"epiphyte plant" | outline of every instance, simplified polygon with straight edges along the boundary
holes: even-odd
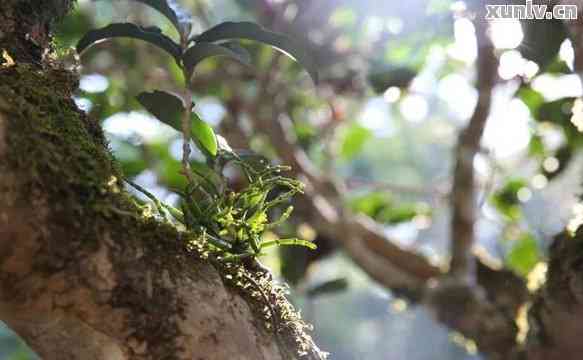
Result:
[[[282,166],[275,166],[259,156],[238,154],[230,148],[225,139],[214,133],[213,128],[196,114],[193,99],[192,82],[196,66],[207,58],[218,56],[227,57],[247,65],[251,63],[251,56],[237,40],[249,40],[267,44],[281,51],[299,63],[307,70],[314,82],[317,82],[316,64],[307,52],[287,36],[267,30],[257,24],[249,22],[224,22],[196,35],[191,35],[192,27],[191,17],[186,15],[172,0],[134,0],[156,9],[171,22],[179,34],[179,44],[163,33],[159,27],[153,26],[145,27],[130,23],[115,23],[87,32],[77,44],[77,52],[81,54],[90,47],[105,40],[122,37],[142,40],[161,49],[172,56],[181,70],[185,85],[178,96],[169,92],[158,90],[140,93],[137,97],[138,102],[155,117],[183,134],[182,172],[187,181],[186,187],[178,192],[181,197],[181,210],[164,204],[138,185],[126,179],[128,183],[153,201],[160,215],[167,219],[169,215],[190,230],[201,234],[208,249],[219,254],[222,260],[236,260],[260,255],[264,248],[275,245],[301,245],[312,249],[316,246],[310,242],[294,238],[262,241],[264,232],[286,220],[292,210],[291,205],[275,222],[268,221],[268,212],[276,206],[286,202],[294,195],[302,191],[302,184],[296,180],[280,175],[289,168]],[[238,166],[248,181],[247,187],[238,193],[229,189],[223,176],[223,168],[228,162]],[[190,163],[191,139],[205,156],[207,167],[194,166]],[[280,194],[273,197],[274,189]]]

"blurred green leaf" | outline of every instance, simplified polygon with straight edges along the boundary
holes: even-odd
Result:
[[[380,213],[375,219],[381,222],[388,224],[396,224],[404,222],[411,221],[414,217],[418,215],[418,210],[415,204],[398,204],[397,206],[384,208]]]
[[[342,135],[340,150],[340,155],[343,159],[348,160],[352,158],[359,153],[362,149],[367,140],[371,138],[373,134],[370,130],[356,123],[354,123],[346,129]]]
[[[389,193],[381,192],[372,192],[365,195],[359,196],[350,200],[348,204],[352,211],[364,214],[373,218],[377,217],[381,212],[384,208],[389,207],[393,205],[391,197]]]
[[[151,142],[146,144],[145,143],[146,150],[151,156],[157,160],[154,164],[152,164],[161,184],[172,190],[179,189],[183,189],[186,185],[186,178],[181,173],[181,169],[182,167],[181,162],[173,157],[169,150],[169,146],[167,142]]]
[[[529,148],[529,155],[532,156],[542,157],[545,156],[546,152],[545,146],[540,135],[533,135],[530,140],[528,150]]]
[[[90,47],[103,41],[118,37],[122,37],[139,39],[154,45],[166,51],[176,59],[179,59],[181,52],[179,45],[162,33],[158,27],[143,27],[130,23],[115,23],[99,29],[92,30],[86,33],[77,45],[77,52],[80,54]]]
[[[530,234],[524,234],[523,236],[516,240],[511,250],[507,255],[506,260],[508,267],[521,275],[526,276],[540,260],[540,251],[536,239]]]
[[[142,152],[128,141],[122,140],[115,137],[110,138],[110,147],[114,150],[116,159],[120,163],[123,172],[126,177],[131,178],[135,177],[143,171],[147,169],[148,165]]]
[[[571,125],[570,120],[571,115],[571,111],[575,98],[571,97],[567,97],[556,100],[544,103],[540,105],[536,113],[535,117],[537,121],[548,121],[556,124],[560,126]]]
[[[344,277],[322,282],[311,287],[306,290],[306,295],[311,298],[317,297],[323,295],[327,295],[334,294],[338,292],[345,291],[348,287],[348,280]]]
[[[545,70],[549,73],[558,74],[568,74],[572,73],[572,71],[564,60],[561,60],[557,58],[550,64],[549,64]]]
[[[532,116],[536,115],[540,106],[544,103],[544,99],[543,95],[539,92],[533,89],[529,86],[524,85],[519,88],[516,95],[529,109]]]
[[[556,124],[562,129],[568,144],[573,148],[583,146],[583,137],[576,127],[571,121],[572,114],[572,110],[575,99],[574,97],[566,97],[553,101],[547,102],[541,105],[536,113],[535,118],[538,121],[547,121]]]
[[[298,120],[293,122],[295,133],[298,138],[299,143],[304,147],[307,147],[310,142],[318,135],[318,131],[314,125],[307,121],[302,120]],[[304,109],[303,106],[298,106],[299,109]]]
[[[518,196],[518,191],[527,186],[527,182],[523,179],[511,179],[500,189],[495,192],[491,198],[491,202],[498,211],[510,220],[518,220],[521,216],[520,202]]]
[[[318,82],[317,66],[315,60],[299,45],[296,42],[284,35],[270,31],[252,22],[224,22],[202,33],[194,38],[197,43],[202,42],[210,42],[239,39],[245,39],[268,44],[278,49],[298,62],[308,71],[314,82]]]
[[[415,216],[429,213],[422,204],[416,203],[394,203],[388,193],[378,192],[374,192],[354,198],[348,203],[352,211],[364,214],[382,223],[394,225],[404,222],[411,221]]]

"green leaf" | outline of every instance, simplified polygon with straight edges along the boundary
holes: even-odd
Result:
[[[194,38],[197,43],[204,42],[211,42],[238,39],[243,39],[255,41],[270,45],[281,51],[302,65],[308,72],[315,83],[318,81],[317,66],[315,59],[310,56],[300,45],[285,35],[270,31],[252,22],[224,22],[202,33]]]
[[[578,147],[583,146],[583,138],[577,128],[571,121],[573,104],[574,104],[575,98],[571,97],[567,97],[542,104],[539,108],[535,115],[535,119],[538,121],[547,121],[560,126],[564,134],[568,144],[573,147]]]
[[[177,96],[164,91],[155,90],[152,92],[142,92],[137,97],[138,102],[149,112],[162,122],[170,126],[181,133],[182,131],[181,119],[184,113],[185,109],[183,101]]]
[[[536,113],[535,117],[537,121],[548,121],[556,124],[560,126],[571,125],[570,121],[572,108],[575,98],[571,97],[567,97],[556,100],[548,102],[541,104]]]
[[[373,192],[368,194],[356,197],[349,201],[349,206],[352,211],[364,214],[373,218],[377,217],[385,208],[391,207],[393,203],[389,194],[384,192]]]
[[[527,182],[522,179],[511,179],[500,189],[493,194],[491,201],[496,209],[510,220],[517,220],[521,217],[521,213],[520,201],[518,197],[518,191],[527,186]]]
[[[311,287],[306,291],[306,295],[311,298],[323,295],[327,295],[332,294],[346,290],[348,287],[348,282],[346,278],[342,277],[343,278],[339,278],[330,280],[322,282]]]
[[[240,42],[234,41],[231,41],[222,43],[220,44],[225,47],[238,54],[241,59],[243,60],[242,62],[250,65],[252,60],[251,55],[248,50],[239,43]]]
[[[190,20],[184,11],[182,11],[174,4],[171,6],[167,0],[133,0],[142,3],[156,10],[166,17],[175,27],[179,34],[187,35],[191,28]],[[180,17],[177,15],[180,14]]]
[[[200,149],[216,157],[218,148],[217,139],[212,127],[202,120],[197,114],[193,112],[192,133]]]
[[[90,47],[103,41],[118,37],[123,37],[139,39],[154,45],[166,51],[176,59],[179,59],[181,52],[180,46],[171,39],[162,33],[158,27],[141,27],[131,23],[115,23],[99,29],[92,30],[86,33],[77,45],[77,52],[80,54]]]
[[[352,159],[356,155],[361,151],[366,141],[372,137],[372,132],[368,129],[360,125],[355,123],[348,128],[344,133],[341,141],[340,152],[340,156],[346,160]]]
[[[218,56],[227,57],[246,65],[250,65],[250,57],[248,53],[246,55],[240,51],[246,51],[242,48],[238,49],[235,51],[231,48],[227,46],[201,42],[194,45],[187,49],[183,55],[183,63],[188,73],[192,74],[196,66],[205,59]]]
[[[516,91],[516,96],[528,107],[532,116],[536,116],[537,112],[540,107],[545,101],[543,95],[539,92],[533,89],[529,86],[521,86],[517,92]]]
[[[546,72],[554,74],[570,74],[573,72],[569,67],[565,61],[558,58],[556,58],[552,63],[547,66],[546,71]]]
[[[150,93],[145,92],[140,93],[137,97],[138,102],[148,110],[153,115],[161,121],[182,133],[182,122],[181,120],[185,110],[184,104],[182,100],[176,96],[164,91],[156,90]],[[210,126],[199,117],[196,113],[192,112],[192,123],[191,125],[192,135],[197,145],[202,151],[216,157],[218,149],[217,139],[213,130]]]
[[[155,9],[164,15],[174,25],[180,35],[181,34],[188,35],[187,31],[190,32],[191,26],[189,20],[185,21],[185,17],[183,12],[179,13],[182,15],[180,19],[176,13],[177,7],[171,7],[166,0],[134,0],[143,3]]]
[[[540,260],[540,255],[538,245],[535,238],[529,234],[525,234],[520,238],[518,239],[508,254],[506,260],[509,268],[524,276],[528,274]]]
[[[543,157],[546,153],[546,149],[543,141],[541,136],[539,135],[533,135],[530,140],[529,143],[528,147],[529,151],[528,151],[530,156],[537,157]]]
[[[388,207],[382,210],[376,218],[376,220],[389,224],[396,224],[411,221],[414,217],[418,215],[418,210],[415,204],[400,204],[393,207]]]

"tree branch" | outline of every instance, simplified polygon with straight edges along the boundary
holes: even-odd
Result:
[[[239,92],[226,104],[240,137],[248,137],[244,130],[238,124],[242,123],[239,119],[243,110],[251,116],[255,131],[266,133],[274,144],[278,155],[285,164],[292,166],[293,170],[307,185],[306,195],[299,198],[301,213],[309,214],[310,223],[321,233],[340,242],[351,258],[374,279],[389,288],[396,289],[406,288],[416,292],[420,292],[426,280],[441,274],[441,270],[429,262],[422,256],[400,246],[387,237],[374,221],[364,216],[356,216],[344,209],[341,196],[343,191],[341,186],[319,172],[309,159],[307,155],[296,142],[291,121],[285,114],[281,101],[271,90],[275,82],[271,79],[277,69],[278,54],[275,56],[271,69],[259,80],[260,92],[254,104],[244,104]],[[274,107],[266,118],[261,117],[262,111],[262,101],[267,98],[272,99]]]
[[[99,125],[76,108],[71,98],[72,86],[63,70],[46,68],[42,73],[25,64],[17,64],[10,67],[0,67],[0,318],[19,334],[43,359],[160,359],[170,357],[177,359],[207,358],[212,359],[275,359],[286,358],[282,351],[303,352],[306,359],[320,359],[322,355],[305,332],[305,325],[295,314],[279,290],[269,284],[262,290],[269,294],[282,326],[275,335],[263,313],[264,301],[256,295],[256,289],[246,287],[244,279],[237,278],[239,272],[210,263],[198,249],[195,234],[181,232],[171,225],[147,215],[147,211],[135,204],[123,189],[122,176],[108,151]],[[234,280],[231,286],[224,285],[230,277]]]
[[[494,86],[497,72],[498,61],[494,54],[494,47],[486,32],[487,24],[482,11],[478,11],[474,23],[478,48],[478,74],[477,78],[478,90],[478,101],[468,125],[460,134],[455,152],[455,164],[451,196],[452,217],[451,224],[451,237],[452,235],[450,274],[455,277],[462,278],[471,283],[475,282],[475,263],[472,251],[475,235],[474,227],[476,208],[474,170],[473,162],[476,154],[479,150],[480,144],[491,104],[492,90]]]

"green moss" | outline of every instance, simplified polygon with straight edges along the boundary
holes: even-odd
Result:
[[[78,257],[80,252],[90,252],[98,247],[100,239],[107,233],[115,243],[111,256],[118,273],[127,276],[118,279],[111,300],[111,306],[138,309],[131,321],[140,332],[132,335],[154,345],[152,351],[156,359],[175,352],[173,348],[178,330],[176,323],[170,319],[183,311],[175,295],[157,293],[144,305],[145,294],[141,293],[147,271],[160,275],[164,269],[170,277],[188,274],[196,265],[196,256],[186,250],[186,240],[172,225],[160,222],[150,216],[145,216],[144,211],[123,189],[122,174],[110,153],[99,125],[76,107],[70,93],[76,82],[68,72],[57,70],[38,71],[24,64],[0,69],[0,109],[6,122],[7,163],[0,164],[16,175],[18,189],[13,190],[18,204],[35,208],[39,202],[50,207],[48,222],[39,216],[39,226],[49,223],[49,236],[42,242],[47,245],[40,250],[35,263],[36,268],[47,274],[61,270]],[[144,253],[140,261],[135,261],[137,249],[143,249]],[[156,317],[146,316],[151,313],[166,314]],[[152,281],[156,284],[161,278],[155,275]],[[73,230],[75,237],[68,236]],[[46,199],[46,203],[37,194]]]
[[[65,70],[46,70],[41,72],[25,64],[0,68],[0,113],[6,114],[8,155],[7,164],[0,164],[0,172],[4,165],[18,176],[17,202],[35,207],[37,193],[47,197],[52,234],[75,230],[75,241],[63,242],[71,236],[51,236],[37,265],[45,271],[59,271],[82,249],[86,251],[96,247],[104,233],[109,233],[115,245],[117,274],[128,274],[126,278],[119,279],[111,302],[113,306],[142,309],[144,316],[134,316],[131,322],[142,332],[132,335],[156,345],[149,350],[154,358],[164,358],[173,351],[174,341],[179,330],[171,318],[182,311],[182,305],[174,294],[158,292],[144,303],[144,294],[135,291],[144,283],[147,272],[154,274],[153,282],[164,281],[161,273],[167,273],[171,279],[185,276],[204,277],[211,267],[204,265],[205,249],[194,234],[179,231],[172,225],[144,215],[144,211],[123,189],[122,174],[108,147],[98,123],[76,108],[71,98],[71,90],[75,88],[77,79]],[[305,331],[307,327],[285,298],[283,288],[277,286],[261,272],[250,271],[242,266],[229,265],[208,259],[218,270],[226,284],[240,293],[260,316],[267,334],[273,333],[275,323],[277,338],[301,357],[318,358],[319,354]],[[132,260],[136,248],[146,249],[139,262]],[[150,313],[165,314],[169,316],[146,316]],[[165,286],[154,286],[161,290]]]

